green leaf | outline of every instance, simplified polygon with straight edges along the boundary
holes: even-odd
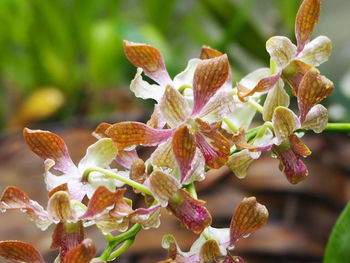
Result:
[[[326,248],[324,259],[323,263],[350,263],[350,201],[347,205],[338,219],[333,229]]]

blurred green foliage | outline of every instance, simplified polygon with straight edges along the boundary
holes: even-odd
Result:
[[[0,128],[6,128],[16,118],[26,99],[39,89],[48,87],[55,89],[63,95],[65,103],[54,115],[54,120],[68,118],[72,116],[89,116],[111,110],[95,97],[106,89],[127,87],[135,72],[134,68],[124,57],[122,47],[122,39],[152,44],[161,50],[165,57],[169,73],[173,75],[184,68],[188,59],[198,55],[201,45],[209,45],[229,54],[234,67],[234,75],[237,79],[255,67],[255,63],[267,65],[269,56],[265,50],[265,41],[269,36],[262,31],[263,25],[257,24],[253,18],[252,8],[259,0],[236,1],[232,0],[190,0],[186,1],[166,0],[47,0],[0,0]],[[301,0],[269,0],[277,15],[275,33],[293,36],[295,14]],[[234,53],[233,45],[248,56],[241,56]]]

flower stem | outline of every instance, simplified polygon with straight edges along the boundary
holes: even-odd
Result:
[[[107,177],[119,180],[132,187],[139,190],[144,193],[150,195],[152,195],[152,193],[149,188],[143,185],[128,178],[118,175],[118,174],[108,170],[101,168],[89,168],[84,171],[83,178],[88,179],[89,174],[92,172],[99,172],[103,174]]]
[[[236,133],[238,130],[236,126],[235,128],[235,126],[228,118],[224,118],[223,120],[225,123],[229,128],[232,132]]]
[[[323,132],[332,132],[343,133],[350,134],[350,123],[328,123],[326,127]],[[305,130],[308,131],[310,130]]]
[[[263,113],[263,106],[262,106],[257,102],[253,99],[249,99],[248,101],[247,99],[247,103],[254,107],[258,112]]]
[[[128,240],[134,240],[136,236],[138,233],[142,228],[141,224],[137,223],[127,231],[117,236],[113,237],[114,238],[109,237],[108,241],[108,245],[99,258],[101,260],[106,260],[104,261],[110,260],[112,254],[116,247],[121,243]],[[132,243],[128,245],[129,246],[123,244],[119,249],[114,252],[120,251],[118,253],[114,253],[118,256],[119,256],[125,252],[132,244]]]
[[[113,260],[115,259],[126,252],[126,250],[130,248],[134,242],[134,238],[133,238],[126,240],[119,248],[112,253],[111,254],[108,259],[109,260]]]

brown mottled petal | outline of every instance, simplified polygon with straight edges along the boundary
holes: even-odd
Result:
[[[239,151],[240,150],[247,149],[252,152],[258,152],[264,150],[269,150],[272,146],[271,144],[262,146],[255,146],[248,143],[247,143],[245,135],[245,132],[243,128],[240,128],[239,131],[232,136],[232,140],[235,145]]]
[[[65,184],[62,184],[56,187],[49,192],[48,195],[49,198],[54,194],[59,191],[64,191],[68,192],[68,187],[67,183],[63,183]]]
[[[277,73],[277,74],[266,77],[260,80],[254,88],[250,90],[241,84],[237,82],[237,89],[238,93],[237,95],[240,101],[245,102],[246,102],[245,98],[252,95],[257,92],[266,92],[273,88],[275,86],[279,79],[281,75],[281,73]]]
[[[181,184],[179,183],[177,179],[172,176],[162,172],[158,170],[156,170],[151,173],[149,180],[150,188],[152,192],[154,197],[163,207],[167,206],[168,202],[168,201],[177,191],[177,190],[181,188]]]
[[[138,157],[138,155],[136,149],[133,149],[129,151],[123,150],[118,150],[118,152],[116,158],[117,163],[118,163],[124,167],[128,169],[130,169],[132,164]]]
[[[268,218],[268,211],[265,206],[257,202],[255,197],[250,197],[248,198],[244,198],[236,209],[232,218],[230,225],[230,240],[231,244],[233,244],[243,237],[247,236],[252,232],[257,230],[264,226],[267,222]]]
[[[20,189],[16,187],[12,186],[8,186],[4,191],[0,199],[0,210],[4,211],[7,210],[19,209],[22,211],[24,211],[31,221],[35,221],[36,225],[40,228],[44,230],[51,224],[50,220],[48,219],[48,215],[46,211],[36,201],[30,200],[28,196]]]
[[[221,256],[221,253],[220,248],[218,242],[214,239],[209,239],[204,243],[200,249],[200,251],[199,253],[201,262],[216,262],[216,259]]]
[[[123,45],[125,54],[130,62],[134,65],[143,69],[145,74],[160,84],[164,86],[171,83],[171,80],[167,71],[165,67],[164,59],[159,50],[149,45],[140,43],[136,43],[129,41],[124,40]]]
[[[320,133],[326,128],[328,121],[328,114],[327,110],[323,105],[319,104],[313,106],[310,110],[306,116],[305,120],[302,125],[302,128],[312,130],[316,133]]]
[[[139,208],[134,211],[130,216],[131,216],[131,221],[135,223],[140,223],[145,230],[152,228],[158,228],[160,225],[161,208],[160,204],[159,204],[146,208]]]
[[[108,123],[103,122],[101,123],[96,127],[94,132],[92,134],[95,138],[100,139],[107,137],[108,137],[105,132],[106,132],[107,129],[111,126],[113,125]]]
[[[135,159],[130,168],[130,179],[142,184],[145,180],[146,178],[146,168],[145,163],[142,159],[138,158],[136,159]]]
[[[172,138],[172,142],[173,152],[178,164],[180,168],[181,176],[181,183],[183,182],[191,168],[197,147],[196,146],[196,142],[195,137],[193,133],[187,125],[186,125],[177,129],[174,133]]]
[[[209,124],[199,119],[196,119],[196,122],[200,130],[195,134],[198,148],[200,149],[206,161],[206,165],[211,168],[217,169],[224,165],[228,159],[230,151],[230,146],[229,142],[219,131],[219,127],[213,125],[209,125]]]
[[[43,159],[53,159],[55,162],[55,169],[65,173],[71,171],[75,166],[72,161],[69,155],[67,147],[65,143],[61,137],[53,133],[48,131],[36,130],[31,130],[27,128],[24,128],[23,133],[24,138],[27,144],[34,153]]]
[[[71,221],[75,220],[75,213],[72,207],[71,207],[69,194],[65,191],[58,191],[52,195],[49,200],[47,209],[51,217],[54,221]]]
[[[200,55],[200,59],[209,59],[217,57],[224,55],[223,53],[208,46],[202,46],[201,52]]]
[[[193,82],[194,100],[194,105],[192,115],[198,114],[201,110],[206,104],[209,100],[221,87],[225,83],[229,76],[230,66],[228,60],[227,55],[222,55],[222,56],[204,60],[198,65],[195,71],[194,76]]]
[[[296,17],[295,28],[295,33],[298,45],[298,53],[303,50],[305,45],[309,40],[313,32],[315,24],[317,24],[320,13],[321,4],[321,0],[304,0],[299,9]]]
[[[198,117],[210,123],[212,123],[220,121],[228,115],[234,112],[235,108],[235,103],[233,97],[233,95],[229,93],[231,92],[222,91],[223,92],[219,91],[213,98],[209,100],[209,101],[199,114]]]
[[[324,36],[319,36],[306,45],[302,52],[298,55],[298,59],[302,60],[303,62],[307,63],[316,67],[327,61],[332,51],[332,43],[330,39],[328,37]]]
[[[278,142],[281,142],[286,139],[296,130],[300,128],[300,122],[298,118],[294,113],[294,112],[287,108],[279,106],[275,110],[273,114],[272,121],[274,129],[275,134],[278,140]]]
[[[169,200],[168,208],[182,223],[186,228],[192,231],[197,234],[201,233],[203,230],[211,224],[212,220],[211,216],[209,212],[204,206],[205,202],[201,200],[194,199],[189,193],[182,189],[180,189],[176,194],[172,196],[171,200]]]
[[[30,200],[28,196],[20,189],[16,187],[12,186],[8,186],[4,191],[0,199],[0,205],[1,209],[15,209],[24,208],[30,206]]]
[[[97,215],[101,213],[107,208],[112,206],[120,195],[120,191],[123,195],[125,190],[119,188],[117,192],[112,192],[108,190],[105,186],[99,186],[94,193],[89,202],[87,210],[84,215],[83,215],[79,218],[92,218]]]
[[[290,98],[288,94],[285,90],[283,86],[283,81],[279,79],[279,82],[274,89],[273,89],[269,91],[263,106],[263,120],[266,121],[271,121],[273,113],[276,107],[281,106],[288,107],[290,102]]]
[[[292,60],[289,65],[283,70],[282,75],[283,80],[287,82],[290,86],[292,89],[293,95],[297,96],[299,86],[301,81],[304,76],[309,70],[313,68],[312,66],[303,62],[299,60]]]
[[[109,215],[110,215],[115,218],[119,219],[127,216],[134,211],[132,208],[132,204],[130,200],[126,200],[124,197],[124,196],[126,189],[127,188],[117,189],[115,196],[115,200],[113,209],[109,211]]]
[[[189,117],[191,110],[189,105],[184,96],[179,93],[179,91],[168,85],[162,98],[159,106],[163,116],[168,124],[172,128],[176,127],[185,121]]]
[[[116,218],[107,213],[108,214],[101,214],[92,221],[97,224],[95,225],[104,232],[106,233],[114,231],[124,232],[128,229],[130,221],[129,218],[125,217],[116,220]]]
[[[96,252],[96,248],[91,239],[85,239],[77,246],[68,252],[65,257],[63,263],[89,263],[95,256]]]
[[[147,125],[153,128],[160,129],[164,128],[166,121],[161,111],[159,103],[154,105],[154,110],[152,114],[150,119],[147,121]]]
[[[334,89],[334,83],[328,79],[324,76],[319,74],[319,71],[315,69],[310,69],[305,75],[302,80],[299,87],[297,96],[298,98],[298,105],[300,112],[300,120],[302,124],[305,119],[307,114],[313,106],[319,103],[324,99],[330,95]]]
[[[0,256],[6,258],[4,259],[10,260],[15,262],[36,263],[45,263],[45,262],[40,253],[31,245],[30,244],[18,241],[0,241]]]
[[[291,42],[289,38],[282,36],[274,36],[269,39],[266,43],[266,48],[271,57],[275,62],[279,71],[281,70],[289,63],[296,52],[296,46]]]
[[[304,180],[305,180],[308,175],[308,171],[306,166],[300,158],[300,156],[293,151],[290,147],[286,147],[282,145],[280,146],[274,146],[273,148],[273,152],[277,155],[280,160],[280,169],[284,174],[288,180],[291,184],[296,184]]]
[[[51,249],[55,249],[59,248],[60,250],[60,258],[62,262],[64,258],[68,251],[69,251],[80,244],[84,239],[84,229],[83,225],[81,221],[79,221],[75,223],[60,222],[60,223],[56,225],[52,238]]]
[[[111,127],[106,130],[108,137],[112,138],[118,149],[125,149],[126,147],[138,145],[150,146],[154,146],[159,144],[162,142],[167,140],[172,134],[174,130],[168,129],[155,129],[150,127],[145,124],[138,122],[121,122],[111,126]]]
[[[236,176],[241,179],[245,178],[247,174],[247,171],[249,167],[254,160],[248,150],[242,150],[230,156],[228,161],[226,164],[231,170],[234,174]]]
[[[297,154],[303,157],[305,157],[311,155],[312,152],[311,151],[307,146],[297,135],[293,134],[289,136],[290,146],[291,144],[291,149]]]

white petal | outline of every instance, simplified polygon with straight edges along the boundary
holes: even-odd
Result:
[[[279,80],[278,84],[273,89],[269,91],[263,107],[263,120],[266,121],[271,121],[273,113],[276,107],[281,106],[288,107],[290,102],[290,98],[284,88],[284,84],[282,80]]]
[[[332,51],[332,43],[330,39],[328,37],[324,36],[319,36],[312,41],[307,44],[303,50],[298,56],[298,60],[299,59],[304,62],[317,67],[318,66],[323,63],[327,61]]]
[[[192,87],[194,73],[197,66],[201,61],[201,59],[195,58],[194,59],[190,59],[187,66],[185,70],[180,73],[173,79],[173,83],[175,88],[178,89],[183,86],[188,86]]]
[[[266,43],[266,48],[272,59],[275,61],[277,68],[278,71],[282,70],[290,61],[295,54],[297,49],[295,45],[291,42],[289,38],[282,36],[274,36],[269,39]]]
[[[142,68],[137,68],[137,72],[134,78],[131,82],[130,87],[131,91],[134,92],[135,96],[139,98],[146,99],[153,99],[159,102],[159,101],[163,95],[165,90],[165,86],[162,86],[154,84],[150,84],[147,82],[143,80],[141,75],[143,71]]]
[[[91,145],[87,148],[87,150],[86,154],[80,162],[78,166],[79,171],[82,173],[86,170],[85,169],[96,167],[103,168],[109,168],[110,163],[115,159],[118,151],[113,142],[112,139],[108,138],[104,138],[99,140],[95,143]]]
[[[235,103],[232,95],[228,92],[222,91],[224,92],[219,92],[216,94],[209,101],[201,111],[198,117],[205,121],[212,123],[220,121],[224,118],[235,111]]]

